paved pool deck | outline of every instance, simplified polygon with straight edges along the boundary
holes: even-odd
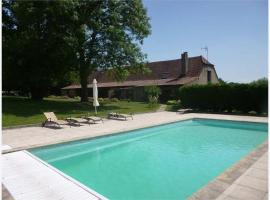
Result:
[[[236,163],[227,169],[221,174],[211,181],[205,186],[198,190],[197,192],[193,193],[189,200],[203,200],[207,199],[230,200],[263,200],[267,199],[268,195],[268,142],[267,140],[255,149]]]
[[[268,122],[268,118],[262,117],[228,115],[190,113],[188,114],[179,114],[172,112],[165,112],[148,113],[135,115],[133,120],[124,121],[112,120],[104,120],[104,123],[88,125],[84,125],[79,127],[73,127],[65,126],[61,129],[54,129],[38,127],[30,127],[24,128],[3,130],[2,139],[4,149],[2,149],[3,154],[3,183],[14,199],[71,199],[77,195],[85,198],[83,199],[103,199],[103,197],[95,192],[84,187],[55,169],[51,167],[24,151],[26,149],[82,139],[107,135],[140,128],[163,124],[176,121],[196,118],[213,119],[241,121],[254,122]],[[215,197],[226,199],[251,199],[249,198],[242,198],[238,195],[243,191],[243,184],[238,183],[236,179],[232,184],[224,186]],[[264,199],[268,192],[263,184],[267,183],[267,175],[263,172],[256,170],[250,171],[259,179],[264,181],[258,181],[259,186],[264,188],[264,191],[259,194],[260,191],[256,193],[257,199]],[[256,166],[264,165],[267,169],[267,155],[255,154],[263,159],[254,161],[254,165],[259,162]],[[241,180],[251,186],[246,186],[252,188],[249,192],[251,195],[255,186],[251,187],[255,180],[248,181],[248,177]],[[241,173],[243,176],[251,167],[250,167]],[[64,195],[67,187],[67,194],[74,194],[74,196],[68,195]]]
[[[85,124],[79,127],[73,127],[65,126],[61,129],[54,129],[38,127],[29,127],[25,128],[11,129],[3,130],[2,137],[2,141],[3,145],[11,147],[2,151],[5,152],[3,153],[14,151],[27,149],[35,147],[43,146],[82,139],[100,136],[142,128],[166,123],[195,118],[216,119],[227,120],[246,121],[259,122],[263,122],[267,123],[268,118],[264,117],[241,116],[231,115],[205,114],[192,113],[186,114],[178,114],[174,112],[170,112],[162,111],[164,112],[148,113],[135,115],[133,120],[122,121],[120,120],[104,120],[104,123],[94,124],[89,125]]]
[[[268,200],[268,179],[267,181],[268,173],[268,153],[266,153],[256,162],[230,186],[216,199],[219,200],[236,200],[240,199],[251,200]]]

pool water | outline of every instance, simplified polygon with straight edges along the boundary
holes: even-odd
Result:
[[[58,145],[49,146],[44,148],[32,149],[31,152],[38,157],[97,192],[110,199],[124,200],[169,199],[185,199],[191,195],[251,151],[257,146],[267,139],[267,124],[234,122],[230,121],[210,120],[195,119],[186,121],[179,122],[131,131],[126,133],[89,140],[85,140]]]

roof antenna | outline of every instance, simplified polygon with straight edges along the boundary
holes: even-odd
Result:
[[[201,50],[205,50],[206,51],[207,59],[208,61],[208,47],[206,46],[202,48],[201,49]]]

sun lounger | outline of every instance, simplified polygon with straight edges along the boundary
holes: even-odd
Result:
[[[69,124],[69,122],[62,120],[58,120],[55,114],[53,113],[55,112],[44,112],[45,118],[46,116],[46,121],[42,124],[43,128],[46,124],[50,124],[57,125],[59,127],[61,127],[61,125],[66,125],[68,122]]]
[[[193,109],[180,109],[176,111],[180,114],[183,114],[189,112],[193,111],[191,110]]]
[[[112,113],[108,113],[108,119],[121,119],[128,120],[126,119],[131,118],[133,121],[133,115],[131,114],[126,114],[118,113],[110,112]]]
[[[110,119],[117,118],[117,113],[113,112],[109,112],[111,113],[108,113],[107,118]]]
[[[76,125],[80,126],[82,124],[80,123],[85,123],[86,122],[87,124],[88,120],[82,118],[72,117],[68,117],[70,118],[66,118],[65,120],[74,125]]]
[[[94,123],[101,121],[103,123],[104,123],[102,118],[95,116],[84,116],[83,118]]]
[[[122,118],[126,120],[129,118],[131,118],[133,121],[133,115],[131,114],[125,114],[117,113],[118,118]]]

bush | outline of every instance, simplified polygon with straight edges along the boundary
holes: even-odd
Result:
[[[153,108],[154,107],[157,105],[158,101],[157,97],[153,96],[149,96],[148,98],[149,102],[149,107]]]
[[[174,111],[174,112],[182,108],[182,106],[180,100],[168,100],[166,104],[167,104],[166,109],[166,111]]]
[[[105,104],[110,103],[110,99],[108,98],[103,98],[103,103]]]
[[[120,100],[117,98],[111,98],[111,100],[110,98],[111,102],[118,102]]]
[[[168,100],[166,104],[169,105],[176,105],[180,103],[180,101],[174,100]]]
[[[147,95],[148,96],[153,96],[158,98],[159,97],[161,93],[161,89],[157,86],[153,85],[154,86],[148,86],[144,87],[145,92]]]
[[[80,101],[81,99],[81,97],[79,96],[75,96],[74,99]]]
[[[144,87],[144,90],[148,98],[149,107],[154,107],[158,102],[159,95],[161,94],[161,90],[158,86],[152,85],[154,86],[148,86]]]
[[[50,95],[46,98],[59,99],[71,99],[67,96],[60,96]]]
[[[217,84],[199,85],[185,86],[180,89],[180,98],[181,102],[184,107],[202,110],[219,111],[226,111],[230,112],[233,110],[241,111],[247,113],[251,111],[256,111],[257,113],[268,112],[268,83],[263,81],[259,82],[255,82],[248,84],[231,83],[227,84]]]

